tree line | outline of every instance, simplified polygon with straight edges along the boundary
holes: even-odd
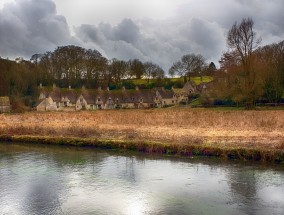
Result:
[[[126,79],[137,78],[137,79],[144,78],[151,79],[164,78],[165,74],[164,70],[158,65],[152,62],[147,62],[143,63],[138,59],[132,59],[128,61],[120,60],[116,58],[109,60],[103,56],[97,50],[85,49],[81,47],[71,45],[69,46],[58,47],[54,52],[47,52],[44,54],[36,54],[31,57],[31,62],[36,65],[37,71],[40,75],[40,82],[45,85],[49,85],[56,82],[62,87],[66,87],[70,85],[74,87],[79,87],[83,85],[87,87],[93,88],[98,85],[103,86],[108,86],[113,84],[118,85],[122,80]]]

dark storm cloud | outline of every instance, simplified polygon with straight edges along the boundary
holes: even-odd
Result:
[[[101,38],[99,30],[95,26],[89,25],[83,24],[85,25],[82,25],[78,28],[75,29],[76,32],[78,37],[84,42],[92,41],[92,42],[100,44],[101,42]]]
[[[222,48],[224,50],[223,43],[224,37],[223,30],[220,30],[216,24],[199,19],[194,19],[189,22],[185,23],[162,21],[147,20],[134,22],[130,19],[126,19],[121,21],[117,26],[111,26],[110,24],[102,23],[97,26],[87,25],[83,25],[75,29],[76,36],[90,45],[95,44],[99,46],[106,53],[108,58],[120,58],[126,60],[133,58],[138,58],[144,61],[152,61],[159,64],[167,71],[173,62],[179,59],[182,55],[190,53],[198,53],[202,54],[209,59],[216,60],[215,55],[220,53]]]
[[[129,19],[124,19],[116,26],[112,26],[107,23],[102,23],[97,26],[89,25],[82,25],[79,27],[75,28],[76,37],[85,42],[85,46],[93,47],[97,47],[98,50],[103,52],[108,58],[117,58],[127,60],[131,58],[138,58],[143,59],[144,57],[140,50],[134,45],[140,38],[139,27],[135,25],[133,21]]]
[[[283,36],[284,32],[284,1],[282,0],[273,0],[269,1],[257,0],[235,0],[238,4],[240,9],[241,8],[245,8],[246,14],[245,13],[243,17],[250,16],[255,20],[256,28],[260,31],[264,31],[271,32],[272,35],[279,36]]]
[[[57,46],[69,43],[71,39],[68,26],[64,16],[57,15],[56,10],[56,5],[51,0],[16,0],[15,3],[11,3],[4,6],[0,13],[0,55],[5,56],[23,56],[28,57],[35,53],[45,52],[48,50],[53,49]]]

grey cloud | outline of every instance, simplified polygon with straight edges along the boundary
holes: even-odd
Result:
[[[100,34],[99,30],[95,26],[89,25],[83,24],[85,25],[81,25],[79,28],[75,28],[75,31],[77,35],[83,42],[88,43],[86,42],[91,41],[95,43],[101,44],[101,38],[99,34]]]
[[[102,32],[102,33],[106,39],[115,41],[119,41],[120,40],[129,43],[134,43],[138,39],[140,35],[139,28],[131,19],[123,19],[118,25],[113,27],[108,23],[100,23],[98,27],[99,31]],[[93,30],[95,30],[94,27]]]
[[[64,16],[57,15],[56,10],[56,5],[50,0],[16,0],[15,3],[5,5],[1,11],[0,9],[0,44],[1,42],[0,51],[0,55],[15,56],[13,57],[20,56],[28,57],[35,53],[44,52],[48,50],[53,49],[57,46],[65,44],[72,40],[70,34],[68,25]]]
[[[97,26],[89,25],[82,25],[79,27],[75,28],[76,37],[85,42],[85,46],[97,47],[99,51],[102,50],[108,58],[117,58],[127,60],[131,58],[139,58],[143,60],[145,57],[141,51],[135,47],[133,43],[137,41],[139,37],[139,30],[138,26],[136,26],[132,20],[126,19],[128,20],[124,20],[116,26],[112,26],[106,23],[102,23]]]
[[[167,71],[173,62],[179,59],[182,55],[190,53],[200,53],[210,59],[217,61],[216,54],[220,56],[221,53],[223,37],[223,31],[218,29],[218,25],[207,22],[199,19],[195,19],[185,24],[176,22],[156,21],[152,20],[140,21],[135,24],[131,19],[125,19],[116,26],[111,26],[110,24],[102,23],[97,26],[85,25],[76,28],[76,36],[85,42],[87,46],[90,45],[95,44],[105,51],[106,55],[110,58],[115,57],[126,60],[135,58],[139,58],[143,61],[152,61],[159,64]],[[144,26],[148,26],[146,30],[143,29]]]
[[[128,43],[133,43],[138,40],[140,32],[138,26],[130,19],[124,19],[115,29],[115,37]]]

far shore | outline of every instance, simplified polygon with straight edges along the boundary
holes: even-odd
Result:
[[[150,153],[154,153],[175,154],[185,156],[201,155],[208,156],[214,156],[250,160],[258,160],[282,163],[284,162],[284,111],[280,110],[262,110],[262,111],[194,109],[185,108],[183,109],[172,108],[167,109],[127,110],[115,110],[68,112],[30,112],[18,114],[0,114],[0,141],[27,142],[53,144],[85,146],[90,146],[102,148],[135,150]]]

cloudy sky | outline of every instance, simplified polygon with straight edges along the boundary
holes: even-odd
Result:
[[[284,40],[284,0],[278,0],[145,0],[41,0],[1,0],[0,5],[0,56],[4,58],[8,57],[12,59],[21,56],[28,60],[32,54],[53,51],[56,47],[71,44],[98,50],[107,58],[116,58],[125,60],[137,58],[143,61],[153,61],[161,66],[167,71],[173,62],[179,59],[182,55],[190,53],[201,54],[210,62],[217,63],[223,52],[227,50],[226,43],[226,33],[233,24],[245,17],[252,17],[255,22],[255,29],[262,38],[262,45]]]

